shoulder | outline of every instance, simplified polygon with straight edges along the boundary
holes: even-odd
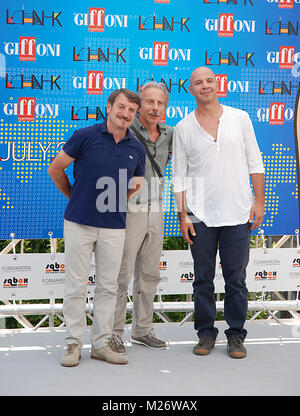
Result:
[[[163,124],[160,123],[159,126],[160,131],[165,133],[165,140],[170,143],[172,142],[173,133],[174,129],[169,125]]]
[[[181,131],[191,127],[191,126],[194,122],[195,118],[194,113],[194,109],[192,112],[187,115],[180,121],[179,121],[175,127],[175,130],[178,131],[180,130]]]
[[[139,153],[143,155],[146,153],[144,145],[133,135],[135,134],[130,132],[130,145],[134,147],[138,153]]]
[[[236,108],[229,106],[223,105],[223,108],[226,114],[230,115],[233,117],[243,119],[247,119],[249,118],[249,114],[244,110]]]
[[[173,132],[173,128],[169,125],[164,125],[165,129],[166,132],[168,136],[172,136]]]

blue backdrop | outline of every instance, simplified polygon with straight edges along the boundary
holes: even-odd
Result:
[[[135,91],[145,82],[152,79],[165,82],[171,94],[165,122],[174,127],[184,116],[195,108],[195,101],[188,91],[190,73],[198,66],[209,66],[218,75],[220,103],[247,110],[254,125],[266,169],[266,214],[262,227],[265,234],[293,234],[299,226],[298,205],[297,169],[293,126],[295,102],[300,80],[299,21],[300,0],[214,0],[160,0],[110,1],[106,0],[86,2],[74,0],[66,5],[58,1],[32,1],[22,2],[11,0],[8,6],[1,6],[0,13],[1,50],[0,67],[2,101],[0,121],[0,207],[1,222],[0,239],[8,239],[13,231],[16,238],[47,238],[50,230],[54,237],[63,237],[63,214],[67,201],[54,186],[47,174],[47,168],[74,129],[102,121],[108,96],[116,88],[125,87]],[[165,217],[165,235],[180,235],[171,187],[167,181],[164,201]],[[170,178],[171,170],[170,164],[165,171]],[[72,169],[68,168],[68,175],[72,181]]]

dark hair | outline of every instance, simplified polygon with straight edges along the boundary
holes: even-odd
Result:
[[[121,89],[116,90],[111,93],[108,98],[108,101],[111,105],[111,107],[114,103],[118,95],[122,94],[120,93],[124,94],[129,101],[134,103],[138,105],[138,109],[140,108],[141,102],[140,97],[134,92],[130,90],[125,88],[121,88]]]

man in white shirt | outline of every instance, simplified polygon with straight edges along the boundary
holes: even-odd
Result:
[[[194,283],[195,327],[200,342],[192,350],[197,355],[208,355],[214,346],[218,331],[214,324],[216,313],[213,281],[215,274],[216,255],[219,247],[222,270],[225,282],[224,315],[229,327],[226,331],[228,353],[233,358],[243,358],[247,355],[243,342],[248,332],[244,328],[247,313],[248,293],[245,282],[247,265],[249,260],[249,251],[250,233],[262,223],[264,212],[264,169],[261,156],[249,115],[244,111],[220,104],[217,97],[218,84],[215,75],[209,68],[201,67],[194,70],[191,76],[189,90],[196,100],[197,108],[178,123],[174,130],[173,143],[173,188],[177,205],[181,232],[184,238],[190,245],[194,263],[195,279]],[[255,200],[250,187],[249,174],[254,190]]]

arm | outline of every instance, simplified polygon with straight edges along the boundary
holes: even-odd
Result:
[[[50,165],[48,169],[48,173],[54,183],[59,190],[69,199],[71,191],[71,186],[68,178],[64,171],[67,167],[71,165],[75,159],[66,154],[62,149],[55,158]]]
[[[253,126],[249,116],[246,112],[245,115],[245,126],[244,130],[246,154],[249,172],[254,190],[255,197],[255,201],[251,209],[250,214],[249,222],[253,223],[251,229],[254,230],[262,223],[264,215],[265,204],[264,183],[264,168],[262,159],[259,147],[256,138]]]
[[[191,239],[189,233],[193,236],[197,235],[196,234],[194,229],[193,224],[189,217],[187,213],[185,201],[185,197],[186,191],[185,191],[174,193],[175,199],[177,205],[178,211],[178,216],[180,228],[181,233],[183,237],[189,244],[193,244],[193,241]]]
[[[141,191],[142,188],[144,184],[144,177],[139,176],[136,176],[132,177],[129,183],[129,189],[127,197],[127,201],[136,194]]]
[[[250,175],[251,176],[251,180],[254,190],[255,197],[255,201],[251,209],[250,215],[249,222],[253,223],[251,229],[254,230],[262,223],[264,215],[265,208],[265,204],[264,181],[264,173],[255,173]]]
[[[190,237],[189,232],[192,236],[196,236],[195,231],[192,222],[187,214],[186,203],[187,177],[187,172],[188,160],[182,136],[178,127],[174,128],[173,141],[173,150],[172,165],[173,177],[172,175],[173,190],[178,212],[179,223],[181,232],[183,237],[189,244],[194,244]]]

